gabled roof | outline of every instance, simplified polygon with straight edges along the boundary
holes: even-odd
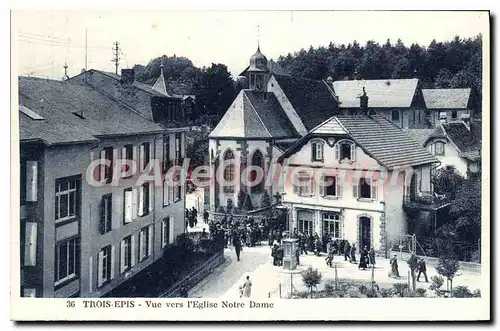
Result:
[[[20,141],[39,141],[49,145],[56,144],[95,141],[99,138],[108,136],[158,133],[163,131],[161,126],[145,118],[130,108],[109,98],[92,88],[78,84],[72,84],[70,80],[64,82],[30,77],[19,77],[19,104],[39,114],[44,120],[34,120],[20,111]]]
[[[268,60],[267,65],[268,68],[270,73],[277,75],[284,76],[290,76],[290,73],[277,62],[271,59],[272,60]],[[247,66],[240,74],[239,76],[245,76],[250,66]]]
[[[299,136],[273,93],[257,92],[246,90],[242,90],[238,95],[224,115],[214,130],[210,133],[209,137],[214,138],[228,137],[243,138],[260,138],[297,137]]]
[[[338,111],[337,100],[332,89],[328,86],[326,82],[307,79],[295,78],[275,75],[274,77],[297,113],[307,130],[311,130],[324,121],[339,112]]]
[[[428,141],[433,138],[443,138],[447,139],[441,127],[440,126],[434,129],[409,129],[405,130],[412,138],[423,146],[425,147],[426,146]]]
[[[369,99],[368,102],[368,107],[373,108],[407,108],[411,106],[416,90],[418,83],[418,79],[387,79],[383,80],[353,80],[337,81],[333,82],[333,87],[335,92],[339,99],[340,104],[340,108],[360,108],[360,100],[359,98],[362,94],[364,86]]]
[[[426,108],[431,109],[466,109],[468,106],[471,89],[469,88],[465,88],[461,89],[422,89],[422,92],[426,107]]]
[[[480,159],[481,155],[482,139],[482,132],[480,123],[471,122],[470,127],[470,131],[463,122],[459,122],[454,122],[450,123],[442,124],[443,129],[446,135],[453,143],[458,149],[462,156],[470,160],[474,161]]]
[[[389,169],[397,167],[414,166],[438,162],[438,159],[431,154],[402,130],[384,117],[380,116],[352,115],[354,116],[340,115],[326,121],[301,139],[291,148],[284,153],[280,158],[287,157],[295,152],[297,148],[313,137],[326,134],[328,127],[332,129],[331,135],[345,135],[349,137],[369,155],[375,159],[383,166]]]
[[[167,93],[167,89],[163,73],[163,66],[162,66],[160,75],[151,89],[162,94],[168,97],[170,96],[168,92]]]

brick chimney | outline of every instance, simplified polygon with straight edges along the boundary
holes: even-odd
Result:
[[[130,84],[134,82],[135,78],[135,76],[134,69],[122,69],[121,72],[121,83],[126,84]]]

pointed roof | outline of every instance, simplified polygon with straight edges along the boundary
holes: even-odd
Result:
[[[152,89],[155,91],[165,95],[166,96],[170,97],[170,96],[167,91],[167,88],[163,73],[163,64],[161,64],[160,67],[160,75],[153,86]]]
[[[288,117],[273,93],[260,92],[256,92],[248,90],[242,90],[238,95],[224,115],[214,130],[209,135],[210,138],[256,138],[265,139],[270,138],[299,137]]]

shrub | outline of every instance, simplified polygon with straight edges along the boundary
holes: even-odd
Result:
[[[473,297],[481,297],[481,291],[479,289],[475,289],[477,290],[474,290],[473,295]]]
[[[321,282],[322,274],[317,270],[319,269],[312,269],[312,267],[309,267],[306,271],[302,273],[302,278],[305,286],[309,288],[311,296],[312,297],[313,286],[314,287],[315,287]]]
[[[227,199],[227,205],[226,203],[227,212],[230,213],[231,213],[232,210],[234,206],[233,200],[231,199]]]
[[[362,294],[366,294],[368,292],[368,288],[364,285],[360,285],[358,288],[360,293]]]
[[[219,206],[217,211],[220,213],[225,213],[225,210],[223,206],[221,205]]]
[[[469,298],[473,297],[473,293],[471,292],[467,286],[456,286],[452,291],[452,297],[457,298]]]
[[[412,298],[419,297],[421,296],[415,291],[407,291],[404,293],[404,297]]]
[[[362,298],[363,296],[360,292],[358,288],[352,287],[348,289],[346,297],[351,298]]]
[[[431,278],[431,282],[432,282],[429,288],[431,290],[435,291],[436,295],[438,296],[442,296],[442,293],[440,289],[444,282],[444,281],[443,277],[439,276],[432,276]]]
[[[405,293],[408,289],[408,284],[406,283],[397,283],[393,284],[393,289],[395,293],[402,297],[403,297]]]
[[[390,297],[391,297],[395,294],[394,293],[391,289],[382,288],[380,291],[381,296],[385,298]]]
[[[241,189],[238,193],[237,198],[237,207],[238,209],[242,209],[243,207],[246,196],[246,193],[242,190]]]
[[[421,297],[425,297],[426,295],[426,289],[421,288],[417,288],[416,290],[417,294]]]
[[[335,280],[331,279],[329,279],[325,281],[324,290],[327,294],[333,294],[335,291]]]

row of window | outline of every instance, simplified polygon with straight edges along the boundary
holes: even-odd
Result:
[[[342,161],[346,160],[354,162],[356,157],[356,147],[355,143],[349,140],[339,140],[334,146],[335,160]],[[324,160],[324,148],[325,142],[322,140],[314,140],[311,143],[312,150],[311,148],[312,153],[311,157],[312,161],[323,162]]]
[[[322,215],[323,229],[323,233],[333,236],[334,239],[342,239],[341,219],[340,214],[336,213],[323,213]],[[311,220],[299,219],[297,223],[298,227],[298,231],[303,233],[308,236],[312,235],[314,234],[313,227],[313,221]]]
[[[234,161],[226,164],[225,169],[224,167],[223,177],[227,184],[223,186],[223,191],[230,194],[234,193],[235,189],[234,183],[236,178],[235,167]],[[260,191],[264,189],[265,179],[263,178],[257,183],[255,183],[257,176],[257,170],[252,170],[249,174],[249,181],[254,184],[252,187],[252,191]],[[252,155],[251,164],[252,166],[259,167],[264,171],[265,165],[264,160],[264,156],[260,150],[256,150]],[[235,155],[231,149],[228,149],[223,156],[224,161],[228,162],[235,159]]]
[[[152,253],[153,235],[153,226],[151,225],[140,230],[138,235],[130,235],[124,238],[120,242],[119,256],[120,258],[120,273],[126,272],[138,262],[140,262],[150,257]],[[79,274],[80,256],[80,241],[77,237],[64,240],[56,243],[55,266],[55,286],[60,285],[70,280],[77,278]],[[97,286],[100,287],[114,278],[115,274],[114,270],[115,262],[115,246],[111,245],[107,245],[100,250],[97,257]],[[161,232],[161,244],[163,248],[174,241],[174,218],[167,217],[162,221]]]
[[[174,142],[174,150],[173,161],[171,157],[170,146],[170,135],[164,135],[162,149],[163,152],[162,165],[163,170],[165,173],[172,164],[178,165],[182,159],[182,134],[176,132]],[[118,149],[114,149],[113,147],[104,147],[100,154],[100,158],[109,162],[109,165],[102,165],[96,169],[97,173],[96,178],[102,182],[110,183],[113,177],[114,165],[115,160],[119,158]],[[148,168],[151,157],[151,145],[149,142],[145,142],[139,145],[139,157],[138,159],[139,171],[142,171]],[[137,161],[136,150],[136,145],[128,144],[121,148],[121,159],[129,161]],[[126,178],[133,175],[128,166],[124,165],[122,169],[120,169],[121,174],[121,178]]]
[[[361,178],[353,184],[353,197],[356,198],[376,200],[377,198],[377,186],[375,182],[369,179]],[[305,197],[311,197],[315,195],[315,190],[313,177],[308,173],[298,173],[295,179],[293,188],[295,194]],[[342,186],[338,177],[336,176],[329,176],[327,175],[322,177],[322,185],[320,185],[320,195],[326,197],[342,197]]]

